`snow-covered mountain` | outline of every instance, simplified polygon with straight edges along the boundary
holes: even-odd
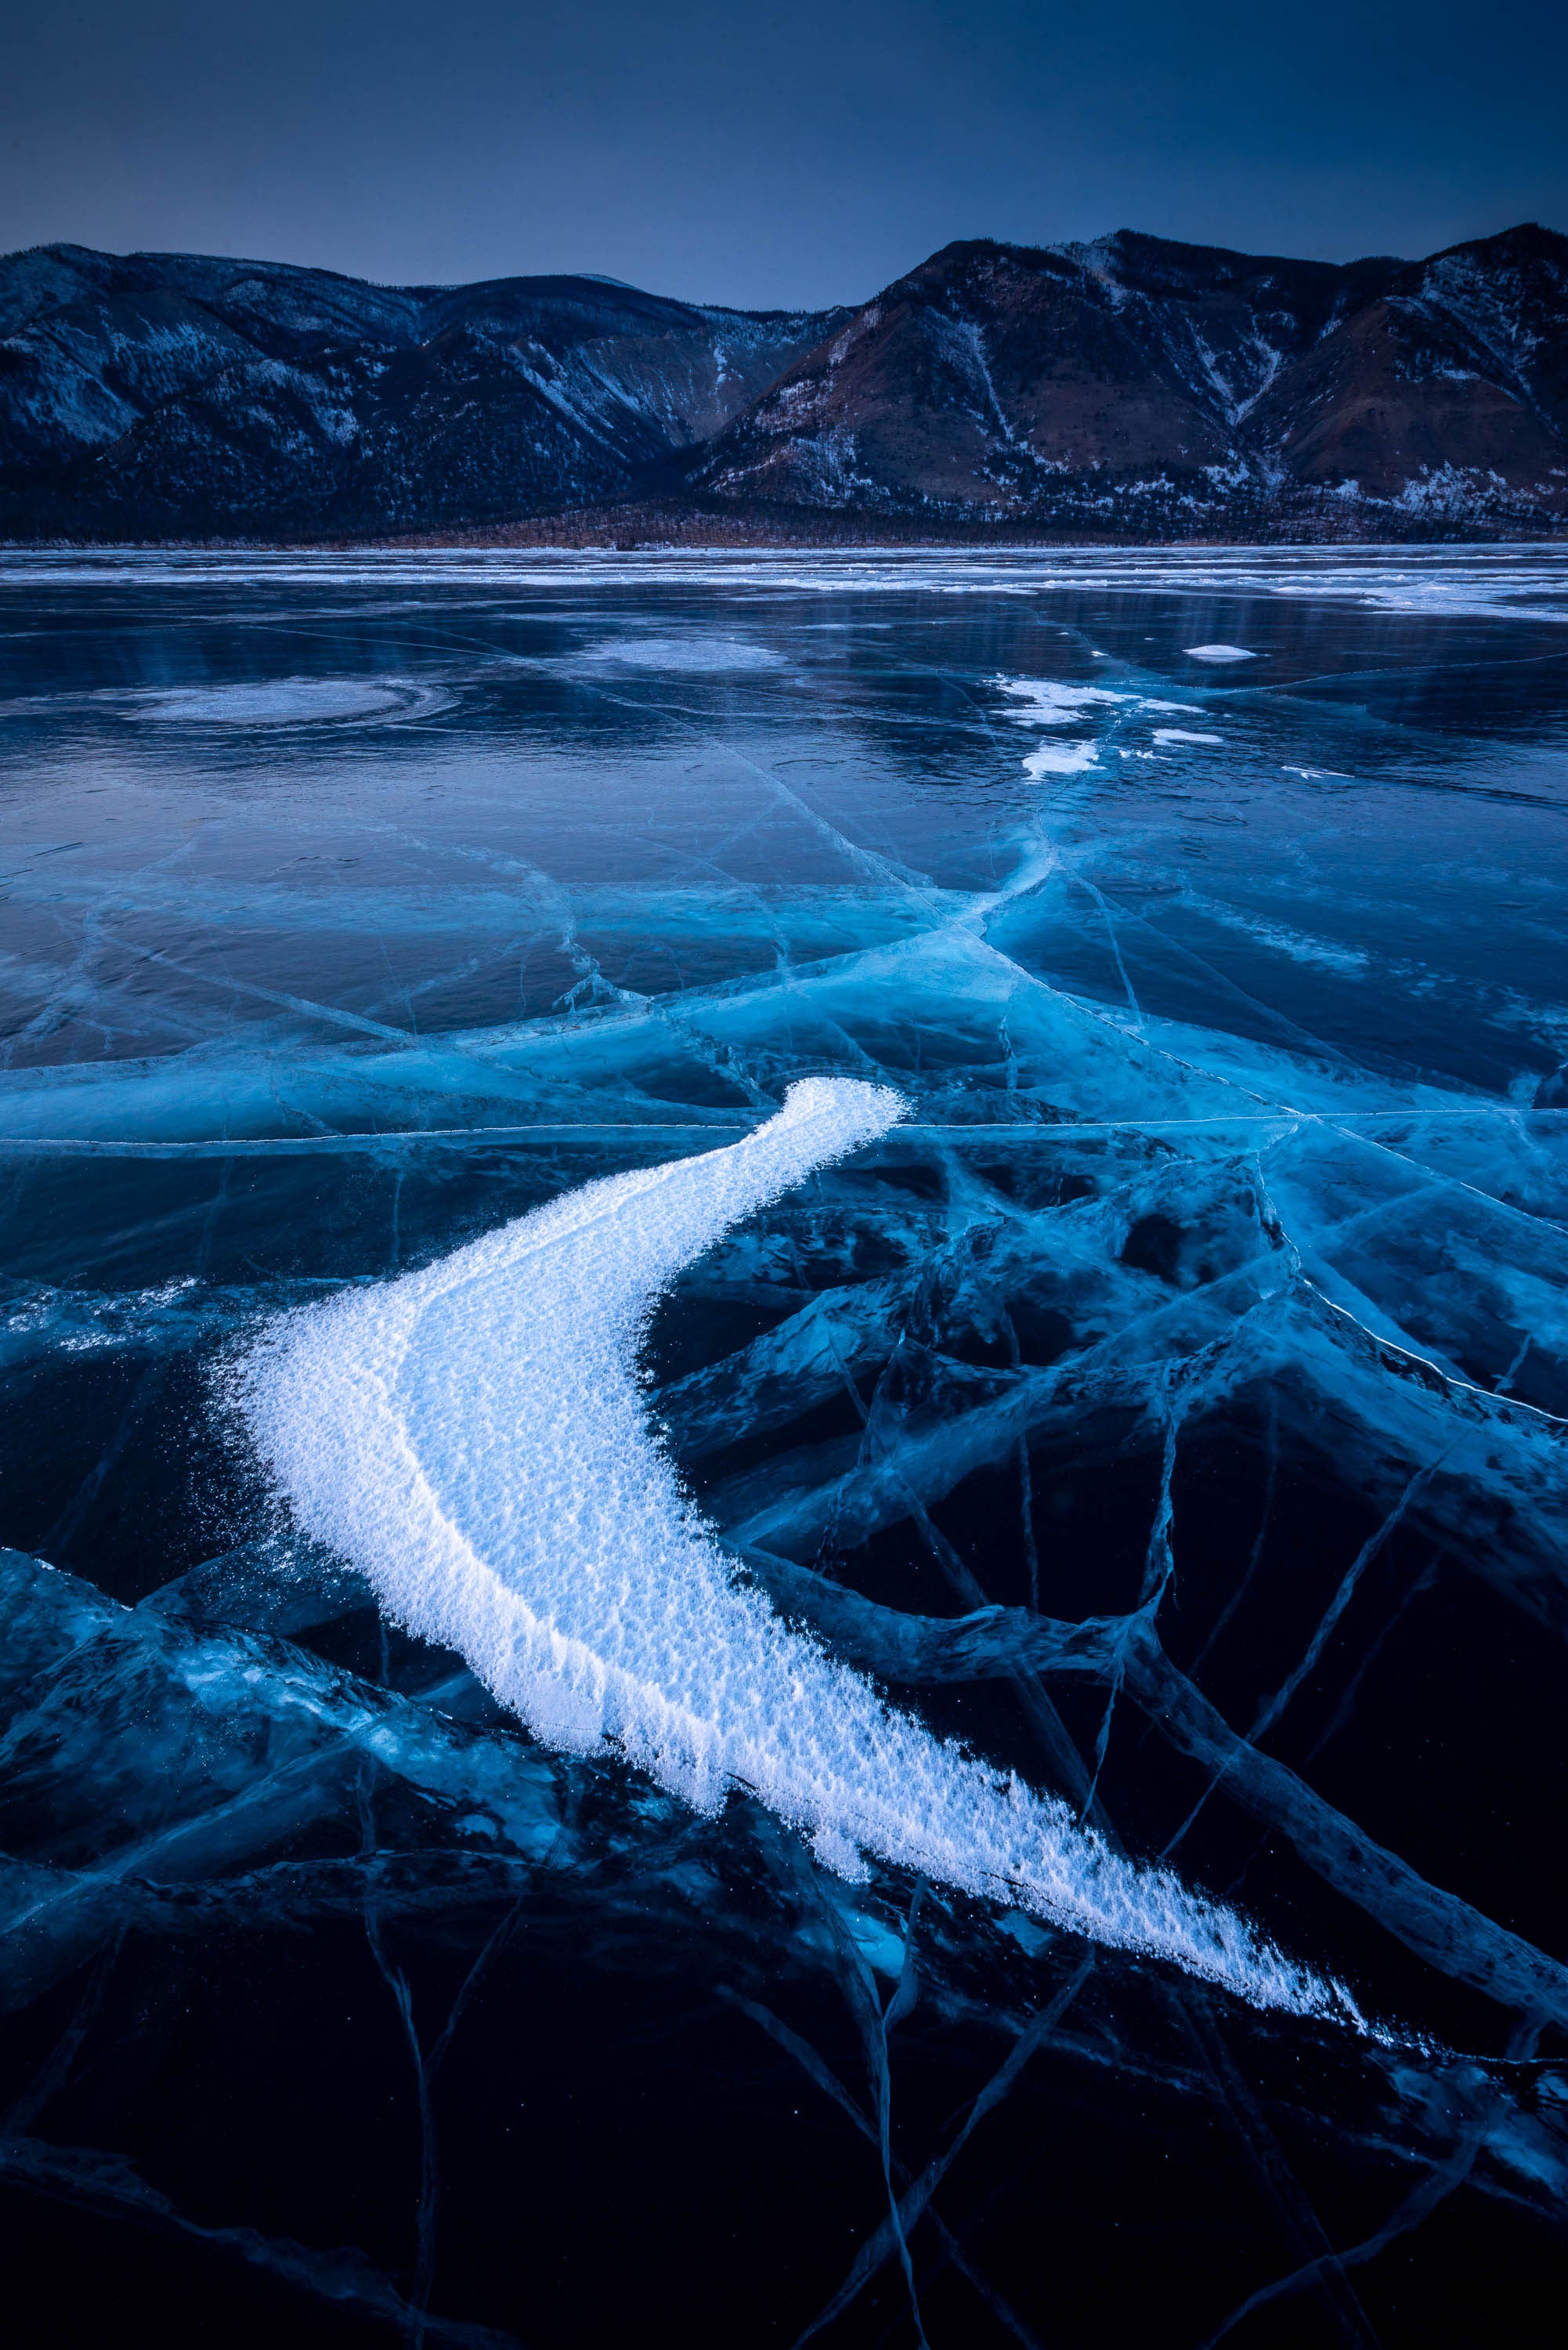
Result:
[[[1527,225],[1415,264],[1376,258],[1345,265],[1254,257],[1124,232],[1094,244],[1029,249],[981,242],[951,244],[854,315],[720,435],[691,473],[693,486],[722,499],[959,519],[1025,520],[1156,536],[1257,524],[1383,531],[1433,524],[1534,527],[1568,518],[1568,237]]]
[[[619,508],[747,531],[1005,529],[1079,536],[1515,535],[1568,526],[1568,237],[1528,225],[1414,263],[1376,258],[1343,265],[1245,255],[1124,232],[1086,245],[951,244],[858,309],[783,315],[693,307],[588,276],[515,278],[457,287],[385,287],[286,265],[47,247],[0,260],[0,534],[286,537],[426,531]]]
[[[108,536],[411,530],[566,508],[623,495],[654,467],[713,435],[848,313],[751,313],[684,305],[586,276],[514,278],[454,287],[381,287],[314,269],[196,256],[103,254],[56,245],[0,259],[0,531],[84,530]]]

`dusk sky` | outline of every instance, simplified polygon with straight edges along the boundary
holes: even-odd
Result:
[[[0,40],[0,251],[61,239],[109,249],[205,250],[317,264],[385,281],[453,281],[514,273],[589,269],[688,298],[791,307],[863,298],[952,238],[984,235],[1032,244],[1128,227],[1247,249],[1340,259],[1372,251],[1415,255],[1529,218],[1568,229],[1568,11],[1556,0],[1321,5],[1285,12],[1237,5],[1021,5],[1011,0],[673,0],[663,8],[605,0],[558,9],[482,0],[275,0],[265,9],[221,9],[207,0],[70,0],[57,7],[14,7]]]

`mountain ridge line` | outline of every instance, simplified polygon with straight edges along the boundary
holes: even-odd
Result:
[[[192,255],[109,255],[57,244],[0,257],[0,536],[13,543],[517,544],[1214,543],[1551,537],[1568,528],[1568,236],[1526,223],[1417,260],[1301,261],[1119,231],[1093,242],[1027,246],[974,238],[953,241],[862,304],[810,311],[755,311],[680,301],[594,276],[558,273],[448,286],[386,286],[301,265]]]

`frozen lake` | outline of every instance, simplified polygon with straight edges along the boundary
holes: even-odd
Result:
[[[41,2279],[67,2263],[99,2314],[156,2294],[176,2340],[575,2345],[623,2340],[654,2311],[692,2347],[919,2343],[1410,2344],[1523,2338],[1563,2275],[1568,1970],[1561,1864],[1568,1429],[1568,553],[1474,548],[936,555],[0,555],[0,1350],[6,1409],[0,1464],[0,2198]]]

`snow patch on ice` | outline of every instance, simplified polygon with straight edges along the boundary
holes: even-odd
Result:
[[[885,1133],[903,1113],[898,1095],[867,1083],[815,1077],[793,1086],[779,1114],[733,1147],[589,1183],[411,1274],[283,1315],[233,1372],[234,1396],[260,1454],[305,1528],[369,1577],[387,1613],[422,1637],[452,1646],[546,1744],[592,1753],[609,1742],[694,1806],[714,1812],[732,1787],[745,1788],[807,1835],[826,1865],[857,1876],[869,1854],[1108,1944],[1163,1956],[1262,2006],[1359,2020],[1347,1994],[1284,1958],[1232,1912],[1188,1889],[1168,1871],[1129,1864],[1053,1797],[1038,1794],[888,1706],[871,1683],[784,1623],[722,1552],[649,1425],[636,1367],[639,1341],[660,1290],[735,1224],[823,1167]]]
[[[1054,727],[1071,723],[1095,706],[1123,703],[1137,699],[1129,694],[1093,686],[1074,685],[1047,680],[1001,676],[994,681],[998,690],[1023,706],[1008,713],[1021,724]]]
[[[1009,713],[1020,725],[1040,728],[1066,727],[1105,708],[1120,707],[1134,712],[1199,713],[1199,706],[1141,696],[1135,692],[1035,678],[1001,675],[992,682],[1016,705]],[[1098,745],[1083,742],[1069,745],[1042,745],[1023,761],[1024,773],[1036,781],[1048,774],[1075,774],[1098,765]],[[1219,735],[1162,727],[1154,731],[1157,743],[1187,743],[1218,744],[1224,739]]]
[[[1210,643],[1184,649],[1188,657],[1208,663],[1219,664],[1250,660],[1259,657],[1250,650],[1221,643]]]
[[[1093,742],[1072,744],[1044,744],[1023,761],[1023,773],[1030,777],[1037,780],[1048,774],[1073,774],[1095,767],[1098,763],[1097,747]]]

